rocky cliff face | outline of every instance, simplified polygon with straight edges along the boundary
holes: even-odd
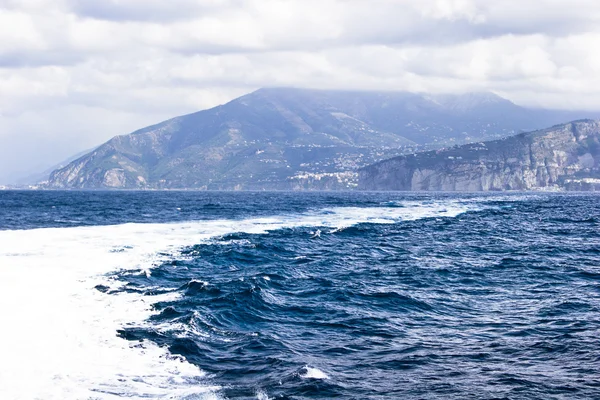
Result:
[[[364,168],[359,171],[359,188],[370,190],[454,191],[525,190],[545,189],[592,190],[598,187],[600,175],[600,121],[582,120],[534,132],[521,134],[500,140],[470,144],[442,150],[432,151],[397,157]]]
[[[478,93],[454,96],[427,96],[409,93],[324,91],[293,89],[262,89],[219,107],[172,119],[127,135],[115,137],[100,147],[52,173],[47,184],[51,188],[184,188],[233,190],[238,189],[353,189],[356,185],[355,173],[358,168],[401,154],[471,141],[502,137],[527,129],[536,129],[559,121],[568,114],[524,109],[491,93]]]

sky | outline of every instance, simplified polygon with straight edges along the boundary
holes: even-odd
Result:
[[[333,89],[398,90],[431,93],[455,93],[473,91],[492,91],[520,105],[560,109],[600,110],[600,3],[596,0],[149,0],[0,0],[0,183],[11,183],[23,176],[40,171],[111,138],[178,115],[209,108],[264,86],[285,86]]]

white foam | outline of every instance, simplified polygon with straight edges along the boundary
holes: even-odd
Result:
[[[335,208],[296,215],[241,220],[219,220],[166,224],[129,224],[110,226],[41,229],[22,231],[0,231],[0,303],[3,307],[0,335],[0,394],[6,399],[109,399],[125,397],[133,399],[161,398],[176,399],[192,395],[217,399],[219,388],[210,386],[203,372],[183,359],[170,355],[167,350],[148,342],[134,343],[117,337],[116,330],[129,326],[141,326],[152,314],[151,305],[160,300],[177,295],[145,296],[135,293],[107,294],[94,289],[97,284],[114,287],[120,284],[106,275],[121,269],[135,269],[149,276],[154,266],[170,254],[176,256],[182,247],[200,243],[210,238],[235,232],[260,233],[282,228],[309,227],[327,227],[337,230],[360,223],[391,223],[428,217],[451,217],[477,207],[473,204],[462,204],[447,201],[425,204],[416,202],[405,207]],[[318,370],[307,369],[306,377],[319,377]]]
[[[173,298],[173,294],[145,298],[139,294],[129,293],[109,295],[93,289],[99,284],[115,287],[116,283],[101,275],[120,268],[147,268],[156,257],[154,249],[161,248],[161,241],[171,239],[158,237],[157,227],[125,225],[111,227],[74,228],[0,232],[0,303],[4,305],[0,335],[0,392],[4,399],[115,399],[125,395],[131,398],[178,398],[195,394],[208,398],[216,398],[213,393],[217,388],[204,384],[204,373],[194,366],[151,343],[132,343],[117,337],[117,330],[132,323],[140,323],[150,316],[152,302]],[[126,244],[134,247],[121,252],[112,251],[116,246]]]
[[[303,371],[300,375],[301,378],[308,379],[315,379],[324,380],[329,379],[329,377],[326,373],[316,368],[308,366],[304,367]]]
[[[267,392],[261,391],[263,390],[258,390],[256,394],[256,399],[259,400],[271,400],[266,393]]]

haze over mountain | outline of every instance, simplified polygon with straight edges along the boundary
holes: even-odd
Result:
[[[61,162],[54,165],[41,171],[37,171],[30,174],[14,180],[14,184],[20,186],[29,185],[33,186],[40,182],[47,181],[52,173],[56,170],[64,167],[73,161],[89,153],[93,149],[87,149],[71,156]]]
[[[491,93],[470,93],[459,95],[427,95],[404,92],[321,91],[317,90],[279,88],[258,90],[215,108],[171,119],[123,136],[117,136],[91,152],[52,173],[47,184],[49,188],[184,188],[207,189],[350,189],[356,186],[356,170],[372,163],[405,153],[509,136],[519,132],[543,128],[563,121],[586,117],[590,113],[526,109]]]
[[[398,157],[380,162],[359,171],[359,188],[369,190],[458,191],[518,190],[550,190],[554,189],[581,190],[600,190],[600,121],[583,120],[555,126],[544,130],[522,134],[494,141],[469,144],[443,150],[425,152]]]

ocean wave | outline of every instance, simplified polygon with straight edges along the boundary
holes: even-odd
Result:
[[[37,398],[52,399],[79,398],[160,398],[165,396],[183,398],[192,394],[209,398],[218,396],[218,386],[211,384],[204,372],[184,359],[175,357],[166,349],[146,340],[136,343],[125,341],[114,333],[130,326],[143,326],[158,311],[151,305],[197,294],[211,287],[202,281],[189,281],[183,290],[155,293],[146,288],[131,290],[119,286],[115,273],[138,271],[143,279],[149,279],[156,267],[184,255],[183,249],[237,232],[249,234],[265,234],[271,231],[304,227],[326,227],[335,231],[359,224],[390,224],[427,218],[454,217],[468,211],[481,210],[479,205],[466,205],[442,200],[400,207],[336,207],[304,213],[238,220],[211,220],[181,223],[143,224],[58,228],[0,232],[0,265],[4,266],[0,273],[0,302],[15,305],[3,317],[3,324],[12,328],[0,332],[3,360],[0,369],[5,397],[13,399]],[[305,376],[323,380],[325,374],[316,369],[307,369]],[[262,290],[259,286],[237,295],[254,296]],[[243,239],[219,244],[249,244]]]
[[[317,368],[307,366],[306,365],[300,373],[299,376],[304,379],[311,379],[324,380],[329,379],[329,377],[326,373],[321,370]]]

